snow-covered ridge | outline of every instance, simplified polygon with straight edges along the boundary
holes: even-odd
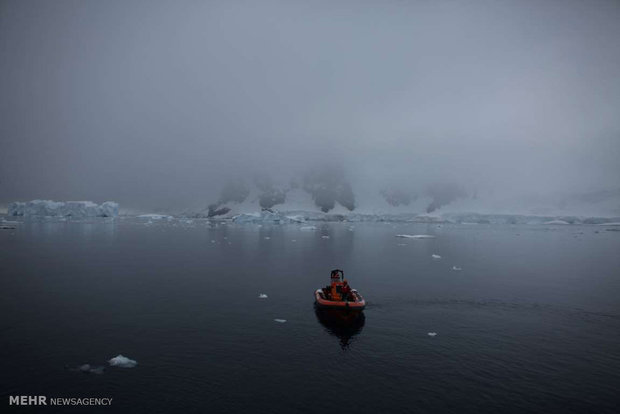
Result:
[[[101,217],[114,217],[118,216],[119,205],[115,202],[107,201],[99,205],[91,201],[69,201],[65,202],[48,200],[33,200],[26,202],[14,202],[9,205],[7,215],[10,216],[36,217],[65,217],[78,218]]]

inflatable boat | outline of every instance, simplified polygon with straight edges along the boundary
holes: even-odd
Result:
[[[330,300],[329,290],[325,288],[315,290],[315,300],[317,307],[328,309],[339,309],[353,311],[361,311],[365,308],[366,304],[364,299],[356,289],[352,289],[350,294],[347,300]]]

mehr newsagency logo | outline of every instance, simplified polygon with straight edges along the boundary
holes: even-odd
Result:
[[[9,396],[9,405],[32,406],[44,406],[48,405],[55,406],[108,406],[112,404],[113,398],[103,397],[61,397],[49,398],[45,396],[20,395],[22,396]]]

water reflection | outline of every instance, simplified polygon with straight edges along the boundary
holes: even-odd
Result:
[[[322,309],[315,307],[315,313],[318,320],[328,333],[339,338],[341,347],[344,351],[348,348],[352,339],[361,333],[365,323],[365,316],[363,312],[349,312],[341,310],[329,309]]]

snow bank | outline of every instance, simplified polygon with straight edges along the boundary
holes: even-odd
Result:
[[[113,358],[108,361],[111,366],[114,366],[124,368],[132,368],[136,366],[137,365],[137,361],[130,359],[119,354],[119,355]]]
[[[50,200],[34,200],[27,202],[14,202],[8,205],[8,216],[39,217],[66,217],[77,218],[100,217],[114,217],[118,216],[119,205],[115,202],[108,201],[99,205],[90,201],[76,201],[58,202]]]

